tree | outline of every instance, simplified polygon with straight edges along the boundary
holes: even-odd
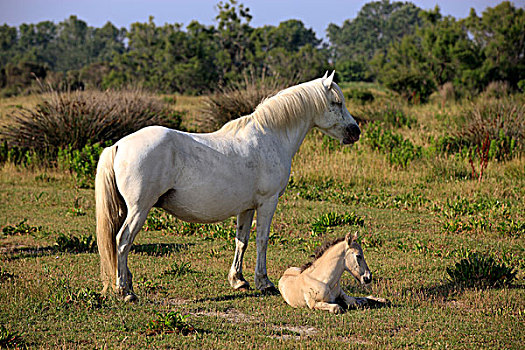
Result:
[[[390,44],[400,41],[403,36],[413,34],[417,26],[423,23],[418,15],[421,10],[410,2],[392,2],[386,0],[367,3],[363,6],[354,20],[345,20],[341,27],[332,23],[328,26],[327,31],[331,46],[331,55],[336,64],[340,66],[361,68],[362,65],[368,66],[368,62],[375,55],[379,53],[385,54]],[[346,78],[351,77],[352,73],[348,72],[341,77]],[[362,76],[358,71],[357,76]]]
[[[484,59],[482,73],[486,78],[486,82],[501,80],[509,82],[513,87],[517,87],[517,83],[525,77],[525,10],[522,8],[516,8],[510,1],[505,1],[493,8],[488,8],[483,12],[482,17],[478,17],[474,9],[471,9],[470,15],[463,21],[472,36],[474,41],[479,47],[482,53]]]

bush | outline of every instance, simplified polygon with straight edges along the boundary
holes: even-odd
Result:
[[[354,88],[352,89],[345,89],[344,93],[345,99],[350,100],[351,100],[360,104],[365,104],[365,103],[374,101],[374,95],[368,90],[358,89]]]
[[[46,99],[33,109],[21,109],[8,116],[13,122],[0,130],[0,139],[5,140],[10,148],[28,149],[50,157],[55,157],[60,149],[82,150],[86,145],[107,142],[114,142],[127,135],[143,127],[154,124],[170,124],[171,113],[160,99],[141,90],[136,89],[125,91],[80,91],[61,93],[51,91]]]
[[[510,284],[517,274],[511,267],[507,267],[504,263],[497,263],[492,257],[476,252],[467,252],[466,257],[459,262],[452,268],[448,267],[446,270],[449,277],[449,281],[456,284],[467,287],[498,287]]]

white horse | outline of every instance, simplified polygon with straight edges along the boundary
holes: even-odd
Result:
[[[98,164],[95,185],[97,228],[97,240],[105,290],[113,280],[117,292],[128,301],[136,300],[132,287],[132,276],[127,265],[128,253],[151,208],[159,206],[183,221],[206,223],[221,221],[232,216],[237,216],[236,246],[234,260],[227,278],[234,289],[246,289],[250,286],[242,276],[242,260],[248,241],[254,212],[257,211],[257,259],[255,271],[255,287],[260,290],[276,290],[267,276],[266,254],[271,222],[278,202],[289,180],[293,156],[297,152],[307,133],[314,127],[348,145],[359,140],[360,128],[346,109],[342,91],[333,81],[333,74],[289,88],[263,101],[252,114],[229,122],[216,132],[206,134],[188,133],[157,126],[147,127],[125,137],[103,151]]]
[[[345,271],[350,272],[355,279],[363,285],[370,283],[372,278],[361,247],[357,242],[357,232],[354,236],[348,235],[343,239],[338,239],[325,245],[317,252],[315,261],[302,267],[291,267],[286,270],[278,283],[278,288],[286,302],[293,307],[308,307],[312,309],[325,310],[337,314],[343,312],[343,308],[336,302],[342,300],[348,307],[355,307],[368,301],[384,302],[386,300],[372,297],[364,298],[355,298],[347,295],[340,286],[340,279]]]

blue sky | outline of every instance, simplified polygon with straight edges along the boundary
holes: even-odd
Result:
[[[50,20],[58,23],[71,15],[75,15],[92,26],[99,27],[110,21],[116,26],[129,28],[130,24],[136,22],[147,22],[150,15],[154,16],[155,22],[159,25],[166,23],[180,23],[187,25],[194,19],[204,24],[213,24],[217,12],[216,5],[219,0],[64,0],[0,0],[0,25],[6,23],[12,26],[17,26],[23,23],[37,23],[44,20]],[[356,17],[357,13],[368,0],[323,0],[319,1],[307,0],[240,0],[245,6],[249,8],[253,16],[252,25],[258,27],[266,24],[275,25],[287,19],[301,19],[307,28],[313,28],[319,37],[324,37],[326,29],[330,23],[340,25],[347,19]],[[502,0],[476,0],[472,1],[454,0],[414,0],[411,2],[424,9],[433,9],[437,4],[441,9],[442,14],[462,18],[468,16],[471,7],[475,8],[479,16],[486,7],[494,7]],[[525,7],[525,0],[513,0],[516,7]]]

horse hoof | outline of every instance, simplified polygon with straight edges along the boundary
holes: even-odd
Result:
[[[270,286],[265,288],[261,290],[261,293],[264,295],[279,295],[280,293],[278,289],[274,286],[272,285]]]
[[[137,296],[133,293],[129,293],[131,294],[127,294],[124,298],[124,301],[127,302],[131,303],[132,302],[136,302],[138,300]]]
[[[232,286],[235,290],[239,291],[243,291],[245,292],[250,290],[250,286],[248,282],[246,281],[239,281],[233,286]]]

